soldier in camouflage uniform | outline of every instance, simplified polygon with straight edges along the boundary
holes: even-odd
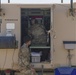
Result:
[[[35,19],[32,19],[31,21],[31,25],[29,29],[29,34],[32,35],[33,39],[32,41],[32,45],[46,45],[47,41],[47,37],[46,34],[47,34],[45,29],[43,25],[38,23],[39,22]]]
[[[25,42],[21,48],[19,52],[19,63],[20,69],[19,67],[20,73],[16,73],[16,75],[36,75],[36,73],[32,67],[31,68],[30,61],[30,53],[28,47],[31,43],[31,41],[30,37],[25,36],[27,37],[25,37]]]

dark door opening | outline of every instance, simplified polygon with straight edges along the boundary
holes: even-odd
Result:
[[[51,50],[50,45],[50,37],[51,39],[50,34],[48,34],[46,33],[50,30],[51,26],[50,28],[50,20],[51,22],[50,18],[51,20],[50,15],[50,9],[45,8],[47,9],[40,9],[36,8],[38,9],[34,9],[28,8],[30,9],[22,8],[21,11],[21,47],[23,45],[24,41],[23,40],[25,36],[30,35],[30,31],[32,34],[32,39],[33,37],[32,43],[30,48],[31,52],[36,52],[37,53],[42,52],[42,53],[41,57],[40,62],[45,61],[49,61],[50,59],[50,48]]]

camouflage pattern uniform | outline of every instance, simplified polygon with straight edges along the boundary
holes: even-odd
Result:
[[[30,32],[33,37],[32,44],[33,45],[46,45],[47,40],[46,39],[46,34],[45,29],[42,25],[38,24],[34,24],[30,27],[29,32],[29,34]]]
[[[32,72],[30,64],[29,60],[30,62],[30,55],[28,47],[27,48],[26,44],[23,44],[23,45],[20,50],[19,53],[19,63],[20,69],[19,67],[20,73],[16,73],[15,75],[36,75],[36,74]]]

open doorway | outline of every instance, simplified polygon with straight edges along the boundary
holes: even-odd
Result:
[[[31,53],[33,52],[36,53],[40,53],[41,52],[42,53],[40,57],[41,57],[40,60],[40,62],[46,61],[50,61],[50,56],[51,52],[50,54],[51,50],[50,52],[51,46],[50,48],[51,44],[50,46],[51,42],[50,44],[51,39],[50,34],[47,32],[50,30],[51,26],[51,21],[50,23],[51,20],[50,9],[48,8],[43,9],[45,8],[40,8],[34,9],[36,8],[32,9],[34,8],[22,8],[21,11],[21,44],[22,46],[24,42],[23,39],[25,36],[30,35],[32,38],[32,43],[30,47]]]

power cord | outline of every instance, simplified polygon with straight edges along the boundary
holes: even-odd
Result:
[[[14,49],[12,57],[12,68],[13,70],[14,62],[14,57],[15,51],[16,47],[15,49],[16,45],[16,37],[14,33]]]
[[[3,70],[6,63],[7,57],[8,50],[6,48],[5,60],[4,59]]]
[[[14,49],[12,57],[12,68],[13,70],[14,63],[14,59],[15,49]]]

